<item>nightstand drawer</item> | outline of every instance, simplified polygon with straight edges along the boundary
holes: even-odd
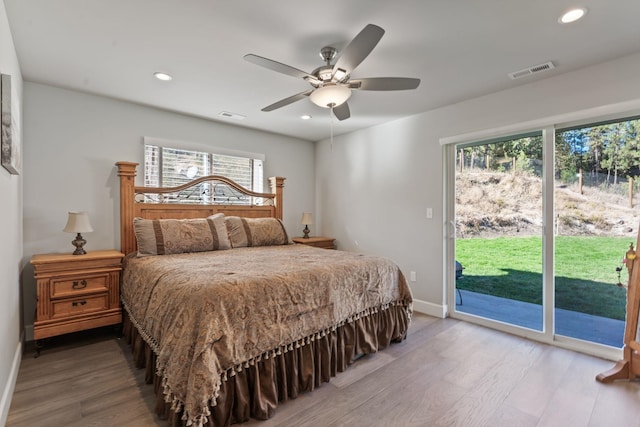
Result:
[[[61,298],[79,295],[80,294],[100,292],[104,292],[108,291],[108,274],[96,276],[83,276],[67,277],[59,279],[55,278],[51,280],[51,298]]]
[[[83,314],[100,311],[108,309],[108,294],[104,294],[94,295],[71,299],[52,301],[52,319],[60,318]]]

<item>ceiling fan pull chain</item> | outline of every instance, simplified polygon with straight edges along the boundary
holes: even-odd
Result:
[[[333,110],[333,106],[332,104],[329,110],[330,128],[330,145],[331,153],[333,150],[333,115],[334,117]]]

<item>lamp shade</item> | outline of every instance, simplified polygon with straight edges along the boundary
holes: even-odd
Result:
[[[313,220],[312,213],[306,212],[302,214],[301,224],[306,225],[313,225]]]
[[[64,232],[75,233],[92,232],[93,230],[92,226],[91,226],[87,212],[77,212],[73,211],[68,213],[68,218],[66,226],[63,230]]]
[[[313,103],[321,107],[326,108],[335,107],[341,105],[349,99],[351,95],[351,90],[346,86],[331,84],[325,84],[325,86],[318,88],[311,93],[310,98]]]

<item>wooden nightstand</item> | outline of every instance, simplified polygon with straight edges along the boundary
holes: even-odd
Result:
[[[306,238],[300,237],[292,238],[293,242],[321,248],[328,249],[335,249],[334,244],[335,238],[322,237],[316,236],[318,237],[312,237]]]
[[[37,299],[36,318],[34,322],[34,339],[37,340],[72,332],[121,323],[122,319],[119,295],[120,274],[123,254],[114,250],[93,251],[83,255],[59,254],[50,254],[34,255],[30,262],[34,267],[37,286]]]

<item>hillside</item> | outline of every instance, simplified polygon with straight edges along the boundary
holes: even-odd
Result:
[[[542,226],[542,184],[540,178],[520,173],[516,174],[480,171],[475,173],[466,171],[456,177],[456,230],[458,238],[481,237],[495,237],[501,235],[540,235]],[[606,235],[636,238],[640,219],[640,206],[639,195],[635,198],[637,206],[633,209],[628,208],[628,197],[602,191],[598,188],[584,187],[582,196],[575,185],[566,186],[558,184],[555,189],[556,205],[556,233],[560,235]]]

